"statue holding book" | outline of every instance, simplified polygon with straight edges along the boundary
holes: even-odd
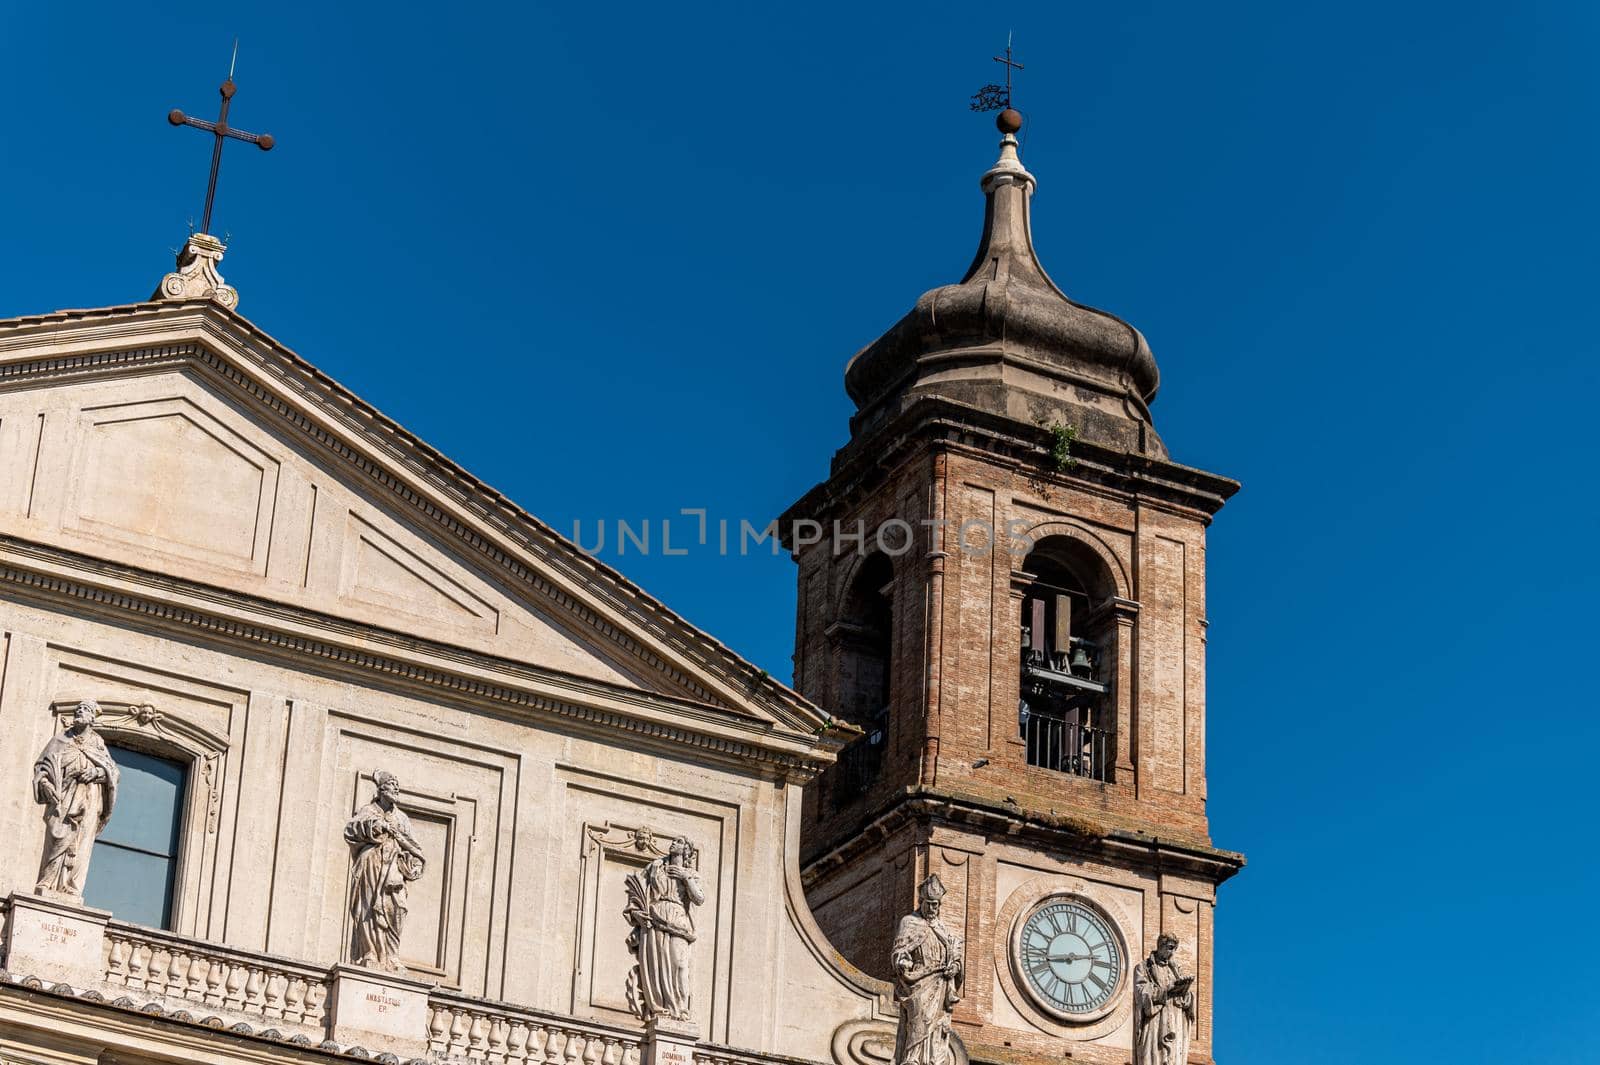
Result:
[[[1162,933],[1158,939],[1155,951],[1134,968],[1133,979],[1135,1014],[1135,1065],[1187,1065],[1189,1047],[1196,1021],[1194,977],[1183,972],[1173,958],[1179,941],[1169,933]]]

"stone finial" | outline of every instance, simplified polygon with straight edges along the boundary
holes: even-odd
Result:
[[[983,175],[980,184],[984,192],[989,195],[993,194],[996,186],[1009,183],[1028,184],[1030,193],[1036,185],[1036,180],[1021,162],[1019,154],[1019,142],[1012,132],[1005,132],[1001,139],[999,156],[993,167]]]
[[[177,257],[177,269],[165,276],[151,299],[158,300],[184,300],[200,298],[210,299],[229,309],[236,309],[238,302],[237,289],[225,284],[217,268],[225,252],[225,245],[215,237],[204,233],[196,233],[191,235]]]

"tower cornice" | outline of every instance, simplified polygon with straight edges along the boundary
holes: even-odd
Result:
[[[829,478],[811,489],[785,511],[778,523],[785,537],[802,518],[823,521],[833,518],[919,452],[931,448],[965,451],[1048,483],[1104,493],[1125,501],[1136,499],[1175,509],[1207,522],[1241,486],[1236,480],[1153,456],[1121,452],[1086,441],[1074,442],[1069,470],[1051,470],[1052,430],[1043,426],[1019,424],[1012,419],[942,399],[926,399],[877,432],[873,449],[846,446],[836,453]]]

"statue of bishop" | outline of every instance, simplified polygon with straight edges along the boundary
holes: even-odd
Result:
[[[112,814],[120,772],[94,725],[101,708],[92,700],[84,700],[75,707],[70,726],[47,743],[33,766],[34,801],[44,805],[45,837],[35,892],[40,895],[81,902],[93,844]]]
[[[891,965],[895,975],[895,997],[899,1012],[893,1065],[951,1065],[955,1060],[951,1048],[951,1016],[954,1005],[960,1000],[964,982],[964,952],[962,938],[939,922],[939,915],[946,889],[937,875],[930,875],[921,885],[918,911],[901,918],[891,952]]]
[[[426,867],[423,849],[413,835],[410,821],[398,804],[401,784],[395,774],[379,769],[372,774],[376,790],[373,800],[359,809],[346,825],[344,836],[352,852],[349,909],[352,924],[351,961],[357,965],[398,973],[406,971],[400,955],[407,906],[407,885],[421,878]]]

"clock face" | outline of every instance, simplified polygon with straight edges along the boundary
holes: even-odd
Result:
[[[1124,967],[1118,940],[1104,917],[1079,902],[1057,898],[1037,908],[1021,925],[1016,946],[1018,965],[1029,990],[1051,1009],[1071,1017],[1095,1013],[1107,1004],[1119,985]]]

